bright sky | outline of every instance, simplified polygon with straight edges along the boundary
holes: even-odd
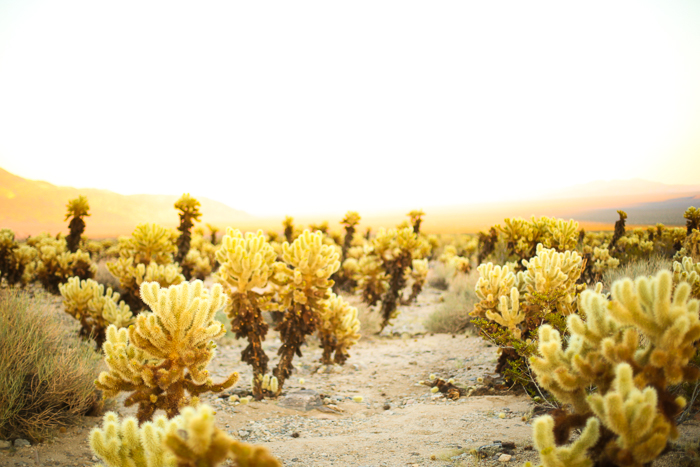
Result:
[[[237,2],[0,0],[0,167],[25,178],[45,180],[58,185],[104,188],[121,193],[190,194],[212,198],[253,214],[274,215],[426,208],[430,206],[511,199],[592,180],[640,178],[667,183],[699,183],[700,163],[700,4],[699,0],[503,1],[270,1]]]

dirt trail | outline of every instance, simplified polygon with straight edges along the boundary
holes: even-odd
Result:
[[[480,395],[448,400],[418,382],[434,374],[444,379],[453,378],[458,386],[481,386],[480,379],[493,377],[497,349],[474,336],[425,335],[422,322],[438,305],[441,292],[429,288],[420,295],[416,304],[401,308],[401,314],[383,336],[366,336],[351,351],[351,357],[343,367],[320,367],[321,350],[313,339],[304,350],[304,356],[294,360],[296,371],[286,384],[285,394],[304,388],[316,391],[324,398],[324,406],[305,412],[282,406],[281,401],[271,400],[241,404],[232,399],[208,395],[202,400],[216,408],[218,426],[244,441],[264,445],[287,466],[373,466],[522,465],[526,460],[537,461],[536,452],[530,450],[532,431],[529,418],[533,405],[526,396],[509,393]],[[99,417],[85,417],[83,424],[58,434],[53,441],[29,447],[0,451],[0,466],[87,466],[96,463],[87,445],[88,430],[102,421]],[[251,369],[240,361],[240,352],[247,343],[227,338],[218,348],[219,352],[210,366],[215,382],[235,370],[241,374],[241,381],[226,395],[237,394],[250,389]],[[281,344],[271,331],[263,347],[272,358]],[[110,406],[122,415],[133,415],[136,409],[122,407],[123,396]],[[486,457],[480,461],[468,453],[481,447]],[[677,465],[673,452],[667,461],[656,465]],[[487,447],[497,441],[505,444]]]

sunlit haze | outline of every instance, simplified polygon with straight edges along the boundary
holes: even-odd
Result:
[[[700,3],[696,0],[549,2],[417,2],[407,1],[229,2],[0,0],[0,167],[25,178],[69,186],[102,188],[122,193],[182,194],[211,198],[256,215],[271,215],[379,211],[517,199],[592,180],[641,178],[674,185],[700,182]]]

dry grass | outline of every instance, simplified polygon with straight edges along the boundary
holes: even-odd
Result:
[[[473,309],[478,300],[474,291],[475,284],[478,278],[476,271],[473,271],[469,274],[458,274],[450,280],[448,291],[445,293],[443,302],[425,321],[424,326],[428,332],[455,334],[465,331],[469,326],[471,318],[469,314]]]
[[[426,281],[428,286],[440,290],[448,290],[451,278],[453,277],[455,273],[454,268],[438,261],[433,263],[429,271]]]
[[[609,291],[612,285],[615,281],[627,278],[633,280],[640,276],[650,277],[654,275],[662,269],[672,270],[673,266],[673,261],[666,257],[659,255],[652,255],[652,256],[627,263],[616,268],[605,271],[601,280],[605,290]]]
[[[14,289],[0,289],[0,382],[0,438],[27,438],[34,441],[41,441],[54,429],[71,424],[79,417],[89,411],[99,400],[94,385],[101,359],[89,343],[83,342],[53,317],[48,299],[40,295],[32,298],[27,292]]]

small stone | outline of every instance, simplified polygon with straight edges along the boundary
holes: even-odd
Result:
[[[511,460],[512,456],[508,454],[502,454],[498,457],[498,461],[504,463],[508,462]]]
[[[383,406],[383,410],[389,410],[391,407],[391,405],[387,403],[388,404],[384,404]]]
[[[308,390],[299,390],[289,393],[277,403],[281,406],[302,411],[308,411],[323,406],[323,402],[318,392],[306,389]]]
[[[31,444],[28,440],[19,438],[14,441],[14,446],[17,447],[27,447],[31,446]]]
[[[11,446],[12,445],[10,441],[8,441],[0,440],[0,449],[9,449]]]

